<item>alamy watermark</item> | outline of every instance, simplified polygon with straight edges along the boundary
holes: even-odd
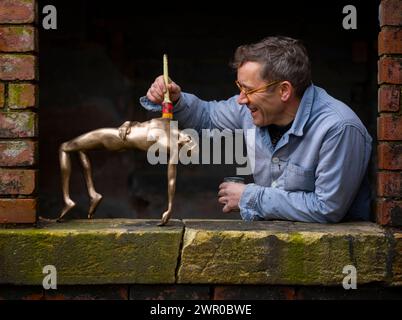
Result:
[[[192,164],[211,164],[211,148],[212,150],[212,164],[236,164],[243,167],[236,168],[237,175],[248,175],[254,173],[255,159],[255,129],[235,129],[234,131],[227,129],[222,130],[214,129],[201,129],[201,138],[196,130],[192,129],[185,129],[179,132],[178,127],[178,122],[171,120],[169,133],[161,129],[156,129],[150,130],[147,136],[147,141],[156,141],[147,151],[147,159],[150,164],[169,164],[167,145],[166,141],[169,141],[171,163]],[[187,135],[189,142],[185,143],[179,148],[180,143],[184,140]],[[224,157],[222,157],[222,143],[224,140]],[[244,144],[246,147],[247,155],[244,154]],[[202,151],[200,154],[200,146]]]
[[[47,275],[43,278],[42,284],[45,290],[52,289],[57,289],[57,271],[55,266],[53,265],[47,265],[43,267],[42,273]]]
[[[343,278],[342,285],[345,290],[353,289],[357,289],[357,271],[355,266],[351,265],[348,265],[344,266],[342,273],[347,275]]]
[[[357,11],[355,6],[353,5],[347,5],[343,7],[343,9],[342,13],[347,15],[343,18],[342,25],[345,30],[348,30],[353,29],[353,30],[357,29]]]
[[[45,5],[42,9],[42,13],[45,14],[45,15],[42,21],[42,27],[46,30],[56,30],[57,28],[57,10],[55,6],[53,5]]]

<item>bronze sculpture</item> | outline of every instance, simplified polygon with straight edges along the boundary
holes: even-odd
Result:
[[[176,169],[178,161],[178,152],[183,146],[187,144],[188,150],[192,150],[196,145],[191,136],[181,131],[170,125],[170,119],[166,118],[157,118],[144,122],[134,122],[126,121],[120,128],[104,128],[91,131],[61,144],[59,151],[59,157],[61,169],[63,197],[65,205],[58,219],[59,222],[76,204],[71,200],[69,192],[69,184],[71,172],[71,166],[70,153],[74,152],[78,152],[81,163],[83,167],[85,180],[90,200],[90,205],[88,213],[88,219],[92,218],[97,207],[103,196],[96,192],[92,177],[90,161],[85,151],[99,149],[104,149],[112,151],[121,151],[129,149],[136,149],[147,151],[153,145],[157,143],[161,150],[166,150],[169,156],[168,169],[168,208],[163,214],[159,225],[165,225],[169,220],[171,216],[176,183]],[[177,151],[175,148],[170,137],[178,137],[177,142]],[[148,138],[154,136],[155,140]]]
[[[90,161],[85,151],[99,149],[104,149],[112,151],[120,151],[130,149],[139,149],[145,151],[149,149],[153,144],[158,144],[160,150],[165,150],[169,157],[167,177],[168,175],[168,208],[162,215],[161,221],[159,225],[165,225],[169,220],[171,216],[176,184],[176,169],[178,161],[178,152],[184,145],[188,144],[188,150],[193,150],[196,144],[189,135],[182,132],[175,127],[170,125],[173,114],[173,106],[170,100],[168,90],[166,90],[163,104],[162,105],[162,117],[149,120],[145,122],[133,122],[127,121],[118,128],[103,128],[88,132],[69,141],[62,143],[59,150],[59,158],[61,170],[62,186],[64,206],[57,221],[61,221],[64,216],[76,205],[70,197],[69,186],[71,171],[71,166],[70,153],[78,151],[80,160],[84,170],[84,176],[90,200],[90,205],[88,213],[88,219],[92,218],[98,205],[102,199],[102,195],[96,192],[92,177]],[[164,54],[164,76],[166,88],[169,81],[167,65],[167,56]],[[177,137],[177,143],[175,143],[171,137]]]

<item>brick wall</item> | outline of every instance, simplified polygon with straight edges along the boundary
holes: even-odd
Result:
[[[301,286],[257,285],[220,285],[216,286],[208,285],[140,285],[125,284],[121,285],[90,285],[58,286],[56,290],[46,290],[39,286],[0,285],[0,300],[360,300],[364,299],[373,300],[400,300],[402,295],[402,287],[382,287],[369,285],[359,286],[357,290],[346,290],[340,287]]]
[[[0,0],[0,182],[0,223],[32,223],[36,221],[36,200],[37,171],[35,167],[37,163],[37,86],[36,82],[37,78],[37,30],[35,26],[36,4],[35,0]]]
[[[377,222],[383,225],[398,226],[402,226],[402,122],[401,101],[402,75],[401,71],[402,53],[402,18],[401,14],[402,10],[402,2],[398,0],[381,0],[379,15],[381,29],[378,39],[378,52],[379,56],[378,67],[378,112],[379,112],[377,133],[378,141],[378,150],[377,197]]]

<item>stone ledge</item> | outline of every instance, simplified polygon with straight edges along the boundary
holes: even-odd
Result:
[[[52,223],[42,228],[6,229],[0,229],[0,283],[21,284],[41,284],[45,275],[42,272],[44,266],[53,264],[56,268],[58,284],[104,284],[137,283],[149,284],[156,283],[175,283],[175,272],[183,230],[183,224],[176,220],[171,221],[167,227],[157,227],[158,220],[96,219],[94,220],[76,220],[63,223]]]
[[[166,227],[157,227],[158,220],[102,219],[89,220],[75,220],[62,223],[51,223],[41,228],[0,228],[0,284],[41,285],[44,275],[41,269],[46,265],[56,265],[58,285],[90,284],[197,284],[236,285],[240,284],[281,285],[308,285],[341,286],[344,276],[343,267],[350,264],[357,268],[357,284],[402,285],[402,241],[401,232],[383,228],[373,223],[311,224],[279,221],[247,222],[236,220],[172,220]]]
[[[278,221],[264,222],[222,221],[185,220],[185,231],[181,259],[181,263],[178,273],[178,283],[252,284],[332,285],[342,285],[342,280],[347,275],[342,273],[345,265],[353,265],[357,268],[358,284],[387,281],[387,267],[391,246],[384,229],[373,223],[312,224]]]

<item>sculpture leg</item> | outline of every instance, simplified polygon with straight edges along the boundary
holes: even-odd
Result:
[[[173,202],[175,193],[176,181],[177,165],[178,153],[172,153],[169,160],[167,178],[168,176],[168,210],[163,213],[161,221],[158,225],[158,226],[162,226],[166,224],[169,220],[171,216],[173,207]]]
[[[65,151],[66,143],[63,143],[59,150],[59,158],[61,170],[62,188],[64,204],[65,204],[64,208],[63,208],[59,217],[57,220],[60,221],[66,213],[72,209],[76,204],[71,200],[69,192],[69,186],[71,171],[71,165],[70,154]]]
[[[88,157],[84,152],[80,151],[79,152],[80,160],[83,168],[84,170],[84,176],[87,187],[88,193],[90,200],[90,205],[88,213],[88,218],[91,219],[97,207],[102,199],[102,195],[96,192],[95,190],[91,172],[92,170],[90,161]]]
[[[67,142],[63,143],[60,147],[59,155],[61,170],[63,195],[65,205],[58,219],[59,220],[70,210],[76,205],[70,198],[69,191],[69,184],[71,172],[71,166],[70,153],[75,152],[79,152],[80,157],[84,170],[84,174],[90,199],[90,205],[88,217],[91,218],[97,206],[103,197],[95,191],[92,180],[90,163],[88,157],[82,151],[97,149],[105,149],[115,151],[126,149],[128,144],[119,137],[119,130],[111,128],[104,128],[89,132]]]

